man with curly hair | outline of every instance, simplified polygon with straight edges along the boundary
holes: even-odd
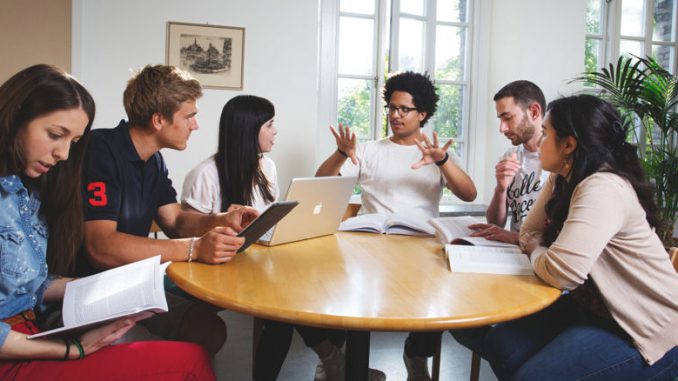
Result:
[[[408,71],[393,75],[386,82],[383,91],[385,109],[392,135],[386,138],[358,144],[356,136],[348,127],[340,124],[338,130],[329,126],[337,144],[337,150],[317,169],[316,176],[351,175],[358,176],[358,183],[362,189],[360,214],[373,213],[391,213],[399,211],[415,212],[425,219],[438,216],[443,186],[447,186],[460,200],[470,202],[476,198],[477,193],[474,183],[459,165],[457,156],[448,150],[452,143],[451,139],[441,146],[435,131],[431,140],[420,130],[434,114],[438,98],[434,85],[428,75]],[[426,357],[433,354],[427,352],[431,343],[440,333],[416,332],[409,335],[405,343],[404,360],[408,373],[408,381],[419,380],[430,380]]]
[[[459,165],[457,156],[448,150],[452,143],[451,139],[441,146],[435,131],[431,140],[420,130],[434,114],[438,98],[434,85],[428,75],[408,71],[393,75],[386,81],[383,91],[385,109],[392,134],[388,138],[358,144],[356,135],[346,126],[339,125],[338,130],[329,126],[337,144],[337,150],[317,169],[316,176],[355,175],[362,190],[359,214],[374,213],[391,213],[403,210],[413,210],[428,218],[438,216],[443,186],[447,186],[462,201],[473,201],[477,193],[474,183]]]

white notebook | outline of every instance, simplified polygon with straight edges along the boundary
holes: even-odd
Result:
[[[496,274],[515,275],[535,275],[529,257],[518,249],[514,248],[473,246],[463,245],[451,245],[449,244],[444,246],[451,272],[478,273]]]

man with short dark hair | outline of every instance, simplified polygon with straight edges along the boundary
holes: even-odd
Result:
[[[541,169],[538,150],[542,135],[542,122],[545,110],[545,98],[540,88],[530,81],[519,80],[507,84],[495,94],[494,98],[497,116],[500,120],[499,131],[505,135],[514,146],[505,153],[495,167],[496,184],[493,197],[487,210],[487,224],[477,224],[469,226],[477,231],[472,235],[503,242],[518,244],[518,234],[523,220],[534,203],[548,176],[548,172]],[[504,229],[509,218],[509,230]]]
[[[533,204],[549,173],[542,171],[539,159],[538,148],[542,133],[542,120],[545,107],[545,98],[540,88],[528,81],[514,81],[503,87],[494,97],[497,115],[500,120],[500,130],[515,146],[506,152],[495,168],[497,183],[493,197],[487,211],[487,224],[476,224],[468,226],[476,231],[472,235],[484,237],[488,239],[518,244],[518,234],[522,221]],[[408,372],[408,381],[430,381],[426,358],[433,355],[439,332],[422,332],[409,335],[406,341],[404,357]],[[462,331],[451,331],[455,338],[465,342],[467,336],[472,337],[473,329]],[[504,229],[507,217],[511,213],[511,230]]]

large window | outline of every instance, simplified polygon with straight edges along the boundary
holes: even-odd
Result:
[[[321,92],[321,102],[333,105],[325,112],[330,119],[351,126],[361,141],[380,139],[389,135],[389,131],[381,97],[384,81],[390,73],[408,70],[428,73],[435,81],[440,97],[437,114],[426,124],[425,133],[437,132],[441,137],[454,139],[456,152],[465,164],[468,154],[467,134],[470,42],[470,0],[339,0],[323,2],[323,45],[324,66],[321,72],[332,80],[320,80],[325,87]]]
[[[611,62],[615,62],[620,55],[631,54],[642,57],[649,56],[653,58],[666,69],[672,73],[676,73],[676,0],[588,0],[587,7],[585,66],[586,70],[595,70]]]

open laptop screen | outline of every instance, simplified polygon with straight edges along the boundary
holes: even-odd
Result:
[[[296,201],[300,204],[291,211],[287,217],[276,225],[269,240],[258,242],[267,245],[274,245],[316,237],[335,233],[346,210],[357,180],[356,176],[330,176],[323,177],[294,178],[291,182],[286,197],[286,201]]]

